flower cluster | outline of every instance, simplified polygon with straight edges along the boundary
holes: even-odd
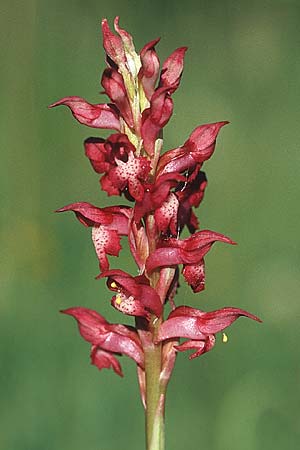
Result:
[[[50,106],[66,105],[79,122],[92,128],[115,130],[108,138],[90,137],[84,143],[85,153],[95,172],[101,174],[100,183],[102,189],[110,196],[123,196],[131,203],[132,207],[119,205],[101,208],[86,202],[73,203],[62,208],[57,212],[73,211],[80,222],[92,230],[92,238],[99,263],[100,273],[98,277],[107,279],[107,286],[114,293],[110,303],[117,311],[135,317],[135,327],[109,323],[96,311],[81,307],[70,308],[63,311],[77,320],[81,336],[91,344],[91,362],[100,369],[111,367],[117,374],[123,376],[118,357],[125,354],[133,359],[137,366],[142,400],[147,406],[147,355],[159,349],[159,367],[161,391],[165,388],[170,377],[177,352],[195,350],[189,358],[194,358],[212,349],[215,344],[215,337],[241,316],[260,321],[257,317],[239,308],[227,307],[209,312],[187,306],[175,306],[174,298],[179,284],[179,266],[185,280],[196,294],[205,289],[205,256],[216,241],[234,245],[231,239],[217,232],[199,229],[199,223],[194,211],[202,201],[207,183],[206,175],[202,170],[203,163],[212,156],[220,129],[229,122],[224,121],[202,125],[193,130],[183,145],[162,153],[163,137],[162,131],[172,116],[173,108],[172,96],[180,84],[186,47],[178,48],[165,60],[160,70],[160,62],[155,49],[159,39],[154,40],[145,45],[138,55],[135,50],[131,35],[120,27],[117,17],[114,22],[115,34],[109,27],[106,19],[101,22],[107,66],[102,75],[101,84],[110,103],[91,104],[79,97],[65,97]],[[122,236],[127,236],[131,252],[138,268],[138,275],[134,276],[118,269],[111,269],[108,256],[118,256],[121,249],[120,241]],[[180,235],[185,226],[191,235],[181,240]],[[165,320],[163,313],[167,302],[171,311]],[[180,337],[186,340],[179,344]]]

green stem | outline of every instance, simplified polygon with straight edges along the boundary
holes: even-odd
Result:
[[[165,392],[166,388],[165,384],[161,382],[160,378],[162,369],[162,344],[154,344],[158,330],[163,319],[153,316],[149,322],[144,343],[146,388],[146,408],[145,412],[146,426],[146,450],[165,450],[164,423],[164,414]],[[153,215],[149,215],[146,220],[147,235],[149,240],[149,249],[150,253],[155,251],[157,240],[157,232],[155,222]],[[159,272],[154,272],[150,278],[150,285],[155,288],[159,280]]]
[[[161,344],[157,345],[153,344],[145,350],[145,361],[146,383],[146,409],[145,413],[146,423],[146,450],[164,450],[165,447],[164,442],[164,393],[162,390],[160,382],[161,362],[161,354],[162,348]]]

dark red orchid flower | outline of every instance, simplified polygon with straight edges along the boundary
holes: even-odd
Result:
[[[219,241],[231,244],[236,244],[231,239],[222,234],[206,230],[202,230],[183,240],[172,238],[161,240],[160,245],[148,258],[146,262],[146,268],[149,275],[158,268],[175,266],[182,263],[184,267],[183,274],[186,280],[191,286],[194,292],[199,292],[204,289],[204,265],[203,258],[210,249],[214,242]]]
[[[91,137],[85,140],[84,144],[86,157],[87,155],[93,168],[98,173],[108,173],[116,164],[115,160],[118,159],[125,161],[128,159],[128,154],[135,151],[135,148],[125,134],[118,133],[110,136],[105,140],[100,138]]]
[[[73,203],[57,210],[57,212],[73,211],[80,222],[86,226],[92,227],[92,238],[99,261],[99,266],[101,271],[109,269],[109,263],[106,255],[118,256],[121,247],[120,242],[121,235],[128,235],[128,224],[130,213],[130,208],[119,206],[103,208],[102,209],[94,206],[86,202],[79,202],[77,203]]]
[[[120,270],[109,270],[104,272],[96,278],[108,277],[107,284],[110,290],[117,292],[117,293],[112,300],[112,305],[117,309],[125,314],[144,317],[149,319],[151,312],[159,318],[162,312],[162,303],[158,294],[149,284],[149,280],[144,276],[133,277],[127,273]]]
[[[154,213],[157,227],[160,232],[166,236],[174,236],[178,237],[184,226],[186,225],[191,233],[194,233],[199,226],[198,220],[192,209],[194,207],[198,207],[202,200],[207,182],[204,172],[198,172],[198,169],[195,169],[194,174],[186,178],[182,177],[175,173],[177,182],[176,187],[172,192],[170,191],[167,197],[164,197],[164,202],[160,204],[157,203]],[[163,187],[163,183],[159,183],[160,179],[164,179],[168,175],[172,176],[173,172],[159,176],[156,184]],[[157,189],[156,194],[161,193],[161,189]]]
[[[239,308],[227,307],[211,312],[204,312],[200,310],[186,306],[180,306],[171,312],[167,320],[162,323],[159,330],[157,338],[157,342],[177,338],[185,338],[189,340],[175,348],[179,351],[183,351],[193,349],[197,349],[196,353],[191,355],[190,359],[194,358],[212,349],[215,342],[215,334],[227,328],[236,320],[240,317],[244,316],[256,321],[261,322],[259,318],[248,312]]]
[[[167,236],[178,236],[185,224],[193,234],[198,227],[198,220],[191,208],[198,207],[203,198],[207,180],[204,173],[196,169],[190,176],[186,177],[175,172],[167,173],[158,177],[154,183],[146,185],[142,202],[136,202],[134,210],[134,219],[138,222],[147,214],[153,212],[155,216],[155,220],[158,231]]]
[[[143,157],[135,156],[135,148],[125,134],[115,134],[104,140],[94,138],[90,138],[85,141],[85,151],[94,169],[98,173],[104,173],[100,181],[102,188],[110,195],[121,195],[122,192],[128,193],[130,197],[138,201],[142,201],[144,194],[144,185],[148,178],[148,175],[151,169],[150,161]]]
[[[185,179],[182,175],[175,173],[169,173],[157,178],[155,182],[151,184],[145,184],[145,190],[143,199],[141,202],[137,201],[135,205],[134,212],[134,220],[138,223],[146,215],[154,212],[156,213],[156,218],[162,222],[168,218],[164,219],[165,213],[169,218],[169,211],[165,211],[164,208],[160,212],[156,212],[159,209],[167,202],[172,190],[178,186],[181,181],[182,183]]]
[[[122,376],[122,371],[116,356],[123,354],[133,359],[140,367],[144,368],[144,356],[139,337],[135,330],[131,327],[119,324],[111,324],[105,320],[103,316],[93,310],[81,307],[72,307],[60,312],[73,316],[77,321],[80,334],[85,340],[92,344],[92,349],[91,354],[92,364],[96,365],[99,369],[112,367],[118,375]]]
[[[177,172],[182,173],[186,171],[192,172],[197,164],[201,166],[203,162],[210,158],[214,151],[216,143],[217,136],[221,128],[230,122],[224,121],[200,126],[193,131],[189,138],[181,147],[168,151],[161,156],[158,166],[158,174],[162,174],[170,172]]]
[[[128,160],[125,162],[121,160],[116,160],[116,166],[108,174],[108,178],[112,185],[118,189],[120,193],[127,189],[131,197],[137,201],[142,201],[144,194],[144,185],[143,185],[148,178],[148,175],[151,169],[150,162],[144,157],[135,157],[132,151],[128,155]]]

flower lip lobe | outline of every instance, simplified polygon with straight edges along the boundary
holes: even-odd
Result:
[[[104,368],[112,368],[116,374],[120,376],[121,377],[123,377],[123,373],[119,362],[116,357],[112,354],[103,350],[96,346],[92,346],[90,356],[91,360],[91,364],[95,365],[100,371]]]
[[[112,297],[111,303],[113,307],[124,314],[137,317],[143,317],[150,320],[150,313],[146,310],[141,301],[137,300],[132,296],[127,297],[126,295],[120,292],[116,295]]]

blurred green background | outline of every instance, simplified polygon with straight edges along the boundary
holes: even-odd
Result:
[[[98,187],[98,178],[83,153],[82,140],[87,137],[108,135],[79,125],[65,108],[48,111],[47,105],[63,96],[78,95],[99,103],[100,77],[105,64],[99,24],[102,17],[121,16],[121,24],[134,35],[137,49],[158,36],[162,38],[157,48],[162,60],[175,48],[184,45],[189,47],[181,87],[174,96],[175,113],[165,132],[165,150],[180,145],[198,124],[228,119],[232,124],[222,130],[214,157],[204,166],[210,183],[199,213],[202,227],[228,234],[240,244],[234,248],[216,245],[207,257],[207,290],[197,296],[182,285],[176,304],[184,303],[209,310],[231,305],[247,309],[263,318],[263,325],[241,319],[229,330],[228,345],[219,342],[213,352],[189,362],[185,353],[180,356],[167,394],[167,450],[261,450],[298,449],[300,440],[299,349],[300,330],[299,183],[300,4],[296,1],[201,1],[51,0],[3,0],[1,4],[1,133],[1,310],[0,319],[1,373],[0,450],[141,450],[144,445],[144,419],[138,393],[134,363],[122,357],[125,379],[120,379],[110,371],[99,372],[89,364],[89,345],[80,338],[73,319],[58,314],[59,309],[79,305],[97,309],[111,321],[132,322],[109,307],[110,294],[102,281],[94,281],[98,269],[88,230],[81,226],[72,215],[56,216],[52,210],[74,201],[89,201],[102,207],[111,203]],[[119,259],[111,260],[113,266],[136,270],[126,250]]]

